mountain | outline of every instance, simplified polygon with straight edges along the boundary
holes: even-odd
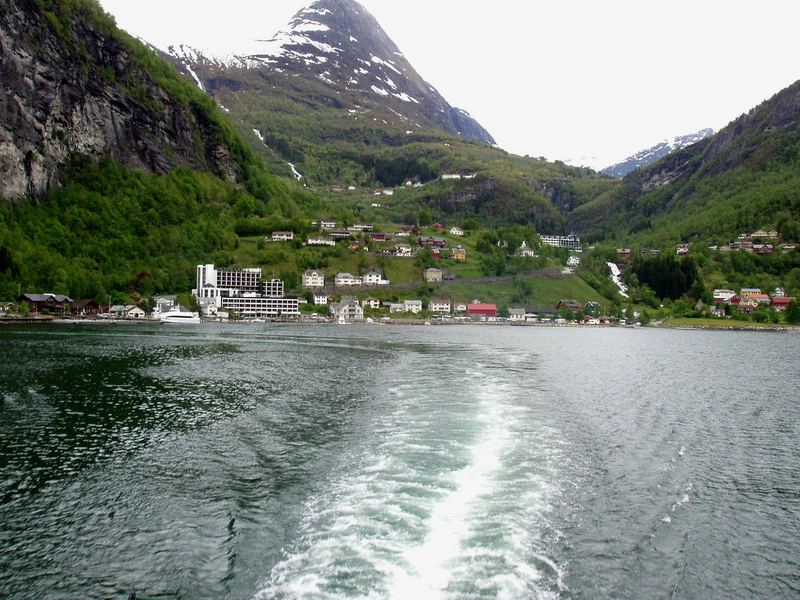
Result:
[[[270,39],[257,41],[224,57],[212,56],[184,45],[171,45],[167,50],[180,68],[211,94],[222,87],[238,91],[256,86],[246,71],[257,71],[263,79],[262,86],[286,86],[295,77],[312,78],[323,84],[319,89],[320,100],[350,114],[352,120],[371,118],[387,126],[402,130],[417,131],[433,128],[473,141],[495,144],[493,137],[465,111],[450,105],[435,88],[422,79],[378,23],[363,6],[352,0],[320,0],[296,13],[285,28]]]
[[[249,152],[208,97],[191,89],[150,51],[115,27],[113,20],[94,3],[77,1],[16,0],[5,2],[0,15],[0,37],[3,49],[0,61],[4,84],[0,90],[0,196],[9,199],[24,196],[40,197],[58,183],[60,170],[74,156],[113,157],[124,165],[162,174],[181,166],[210,171],[232,182],[242,181],[245,156]]]
[[[166,55],[189,80],[215,98],[245,137],[277,173],[302,178],[302,182],[335,203],[341,198],[328,189],[396,187],[412,181],[425,187],[405,188],[393,201],[396,218],[413,222],[421,208],[448,218],[478,217],[496,222],[530,222],[547,231],[561,230],[564,214],[619,183],[586,169],[508,154],[495,146],[491,135],[464,111],[451,107],[431,85],[424,81],[372,16],[359,4],[351,0],[319,0],[297,13],[279,34],[220,57],[179,43],[168,48]],[[457,173],[476,175],[467,179],[442,181],[441,175]]]
[[[95,0],[6,0],[0,13],[0,71],[4,80],[0,92],[0,299],[15,299],[19,290],[44,291],[104,299],[114,291],[120,301],[155,291],[190,289],[194,265],[210,258],[228,262],[238,243],[236,232],[290,226],[293,218],[306,221],[303,209],[317,200],[280,177],[270,174],[210,97],[185,80],[155,52],[120,30]]]
[[[664,140],[649,148],[641,151],[627,158],[623,161],[602,169],[601,173],[612,177],[623,178],[634,170],[642,168],[655,162],[670,153],[698,142],[714,134],[713,128],[706,128],[695,133],[679,136]]]
[[[719,132],[692,145],[671,153],[651,165],[631,173],[623,180],[622,185],[577,208],[569,217],[569,225],[577,231],[586,232],[596,239],[608,238],[629,239],[633,236],[650,241],[709,239],[728,240],[741,232],[764,228],[798,232],[800,209],[800,80],[733,121]]]

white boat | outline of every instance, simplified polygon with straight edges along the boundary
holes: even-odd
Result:
[[[160,319],[161,323],[201,323],[199,313],[189,311],[181,307],[173,307],[168,311],[161,314]]]

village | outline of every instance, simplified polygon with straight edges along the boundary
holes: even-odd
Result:
[[[232,268],[203,264],[196,266],[195,286],[182,306],[177,295],[158,295],[139,303],[100,304],[96,299],[74,299],[54,293],[20,293],[17,304],[0,305],[0,317],[14,316],[25,319],[61,319],[103,321],[165,322],[194,320],[251,322],[288,321],[349,323],[400,322],[435,324],[489,323],[602,326],[635,324],[640,313],[613,314],[599,301],[562,298],[552,304],[498,303],[450,292],[459,278],[453,269],[469,260],[467,244],[459,241],[467,235],[462,227],[433,223],[426,232],[418,226],[402,226],[392,231],[376,231],[371,223],[356,223],[345,227],[334,220],[312,221],[315,232],[298,240],[294,230],[274,230],[258,244],[279,245],[289,243],[306,248],[340,248],[356,255],[374,257],[357,273],[309,267],[298,276],[298,284],[289,290],[284,279],[265,276],[262,267]],[[781,313],[795,300],[780,287],[768,294],[757,288],[744,288],[740,290],[714,289],[710,315],[722,317],[730,314],[731,306],[744,313],[766,306]],[[549,277],[570,278],[580,266],[583,249],[577,235],[537,235],[530,246],[524,239],[512,254],[521,259],[540,259],[542,248],[564,249],[566,258],[560,267],[538,270]],[[708,246],[712,250],[740,250],[757,253],[795,250],[795,244],[777,244],[781,237],[774,231],[755,231],[724,247]],[[391,282],[377,262],[417,260],[417,281]],[[616,263],[624,269],[636,256],[630,248],[618,248],[611,278],[626,298]],[[481,284],[490,298],[493,280],[488,277],[469,280]],[[643,248],[638,251],[643,256],[660,256],[659,249]],[[689,243],[677,245],[677,256],[689,254]],[[509,243],[498,238],[496,246],[506,251]]]
[[[191,292],[192,306],[180,306],[177,295],[155,295],[145,308],[139,304],[102,304],[92,299],[76,299],[53,293],[21,293],[17,304],[23,317],[123,321],[162,321],[171,313],[196,314],[206,321],[261,321],[270,320],[350,323],[354,322],[491,323],[521,323],[564,324],[578,321],[590,325],[611,324],[615,319],[601,314],[599,302],[582,303],[572,299],[564,299],[553,305],[514,306],[502,309],[495,303],[473,298],[457,298],[447,294],[446,284],[457,280],[451,269],[430,266],[419,269],[419,282],[415,283],[392,284],[379,266],[371,266],[362,273],[341,272],[326,274],[323,269],[307,269],[299,276],[300,288],[288,291],[283,280],[264,277],[262,267],[218,268],[213,264],[203,264],[196,267],[196,286]],[[436,222],[430,227],[431,235],[427,235],[417,226],[404,226],[393,232],[377,232],[371,224],[355,224],[344,228],[331,219],[311,223],[319,232],[303,239],[303,247],[343,247],[352,253],[367,254],[373,247],[372,254],[385,260],[415,259],[423,253],[429,262],[466,263],[469,253],[465,246],[451,241],[465,236],[465,231],[457,226],[446,227]],[[555,270],[559,276],[572,276],[580,263],[581,242],[576,236],[540,236],[538,244],[567,248],[571,253],[565,267]],[[292,230],[272,231],[263,241],[272,244],[294,242],[295,234]],[[533,247],[523,240],[515,254],[523,258],[535,258],[539,256]],[[422,285],[438,292],[432,296],[416,297],[412,294]],[[1,311],[10,312],[16,308],[8,303]]]

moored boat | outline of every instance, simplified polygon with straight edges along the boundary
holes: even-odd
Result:
[[[161,314],[160,319],[161,323],[201,323],[199,313],[190,311],[182,307],[178,306],[179,307],[174,307],[168,311]]]

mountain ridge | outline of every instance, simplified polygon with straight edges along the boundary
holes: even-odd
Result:
[[[652,164],[629,174],[622,181],[622,186],[580,207],[570,216],[569,225],[577,231],[590,232],[594,238],[618,238],[634,234],[654,238],[691,240],[699,236],[726,238],[744,230],[777,227],[779,222],[795,221],[800,213],[800,81],[797,81],[731,122],[719,132],[696,143],[671,153]]]
[[[643,168],[655,162],[670,153],[698,142],[714,134],[714,130],[709,127],[694,133],[676,136],[664,140],[646,149],[640,151],[628,157],[624,160],[599,170],[602,174],[621,179],[633,171]]]
[[[376,112],[386,124],[402,130],[417,131],[434,128],[467,140],[494,145],[495,139],[464,110],[450,105],[433,86],[426,82],[414,69],[379,24],[365,8],[353,0],[319,0],[297,12],[287,25],[271,38],[255,41],[241,51],[235,50],[221,58],[184,44],[171,44],[164,50],[176,67],[212,94],[220,87],[244,88],[261,84],[246,71],[256,71],[263,80],[280,79],[280,75],[312,77],[326,85],[328,95],[338,96],[333,103],[343,110]]]

